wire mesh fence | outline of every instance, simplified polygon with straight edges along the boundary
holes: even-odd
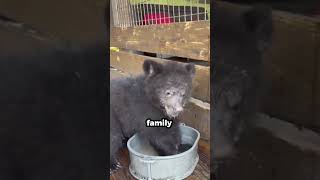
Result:
[[[112,21],[114,26],[119,27],[127,27],[142,26],[156,24],[165,24],[182,22],[193,21],[208,21],[210,16],[210,0],[111,0],[112,14]]]

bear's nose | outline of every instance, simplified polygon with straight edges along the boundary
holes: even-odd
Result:
[[[182,106],[178,106],[175,108],[177,112],[179,112],[183,111],[183,107]]]

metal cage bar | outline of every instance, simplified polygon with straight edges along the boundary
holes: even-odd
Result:
[[[144,26],[149,25],[160,24],[177,23],[191,21],[207,21],[211,19],[209,19],[210,7],[210,1],[204,0],[111,0],[112,6],[112,15],[114,26],[126,28],[127,27]]]

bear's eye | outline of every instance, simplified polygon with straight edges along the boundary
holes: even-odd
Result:
[[[166,91],[166,96],[171,96],[173,93],[170,91]]]

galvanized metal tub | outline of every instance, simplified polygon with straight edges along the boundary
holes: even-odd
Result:
[[[148,155],[151,153],[145,153],[141,152],[142,146],[145,146],[145,143],[140,139],[138,135],[131,137],[127,143],[127,146],[129,150],[130,158],[131,162],[129,168],[130,173],[137,179],[154,180],[181,180],[191,175],[195,168],[199,160],[198,151],[198,144],[200,137],[200,133],[195,129],[187,126],[182,123],[180,127],[182,144],[189,144],[193,146],[189,149],[179,154],[168,156],[158,156]]]

